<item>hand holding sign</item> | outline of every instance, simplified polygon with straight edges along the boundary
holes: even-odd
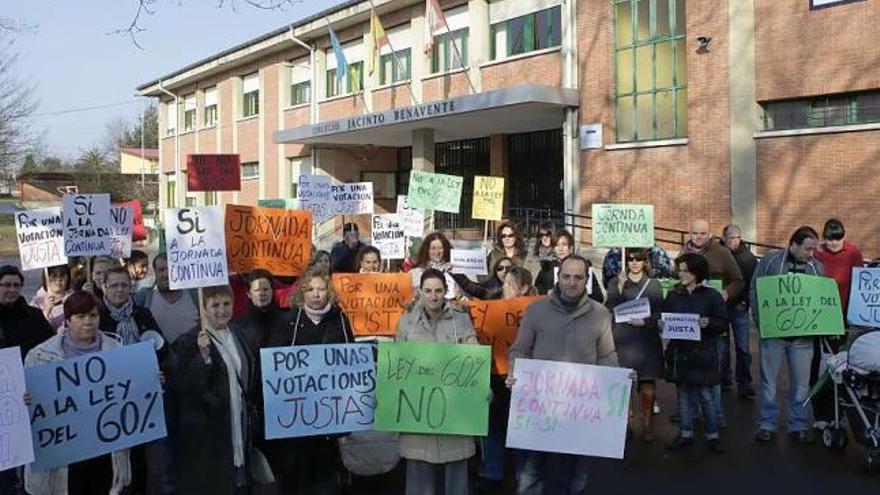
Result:
[[[706,328],[701,323],[700,315],[696,314],[682,313],[667,313],[665,312],[661,314],[661,320],[660,324],[662,331],[661,337],[664,339],[675,340],[680,340],[701,341],[701,328]],[[706,326],[709,319],[705,318]]]

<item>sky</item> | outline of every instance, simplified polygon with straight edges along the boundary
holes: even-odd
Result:
[[[17,68],[18,75],[36,85],[36,98],[40,104],[34,119],[37,129],[46,129],[46,142],[50,154],[70,159],[77,157],[81,151],[101,142],[107,134],[107,125],[119,116],[133,122],[140,114],[142,99],[135,96],[137,86],[149,82],[194,62],[283,26],[344,0],[305,0],[281,10],[266,10],[252,7],[242,0],[228,0],[218,9],[218,0],[159,0],[152,15],[142,16],[139,25],[146,30],[136,35],[142,51],[125,35],[112,34],[114,30],[124,29],[131,23],[138,5],[137,0],[0,0],[0,16],[14,19],[33,27],[34,31],[15,34],[15,44],[20,56]],[[105,107],[60,114],[56,112],[97,106]]]

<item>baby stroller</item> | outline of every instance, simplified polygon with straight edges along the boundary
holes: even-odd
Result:
[[[843,450],[847,443],[847,424],[856,442],[865,447],[865,467],[870,472],[880,471],[880,330],[871,330],[860,334],[851,342],[849,349],[835,354],[831,353],[827,343],[823,341],[823,363],[827,368],[826,378],[832,380],[835,399],[835,418],[823,431],[821,439],[823,445],[830,450]]]

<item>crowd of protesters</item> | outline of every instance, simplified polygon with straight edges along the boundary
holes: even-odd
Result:
[[[751,322],[757,325],[756,282],[760,277],[792,273],[833,277],[846,305],[852,268],[862,264],[862,253],[846,239],[842,222],[829,219],[821,235],[808,226],[796,229],[784,250],[765,254],[760,262],[743,241],[741,227],[727,224],[716,238],[707,221],[697,219],[690,225],[690,238],[674,260],[661,247],[609,249],[600,271],[577,252],[574,236],[551,222],[542,223],[530,243],[512,223],[501,223],[487,257],[487,276],[478,280],[452,272],[450,241],[440,231],[426,234],[412,256],[394,270],[409,271],[416,296],[397,325],[395,340],[474,344],[478,340],[467,310],[468,299],[510,299],[531,295],[546,296],[529,305],[509,353],[511,372],[492,375],[488,435],[483,439],[454,435],[400,434],[391,445],[405,461],[406,494],[431,494],[440,479],[448,495],[469,493],[468,461],[481,451],[478,492],[498,488],[512,471],[519,494],[580,494],[588,478],[582,456],[526,451],[511,453],[504,447],[513,370],[519,357],[632,368],[636,398],[631,401],[630,428],[645,442],[653,442],[658,382],[664,380],[676,386],[677,399],[672,416],[680,430],[665,446],[673,452],[695,444],[695,423],[699,418],[709,453],[723,454],[724,414],[720,403],[722,391],[734,388],[743,400],[759,400],[754,440],[769,443],[779,430],[778,375],[787,366],[789,389],[787,434],[797,443],[812,443],[811,427],[823,428],[834,415],[827,389],[812,399],[813,424],[805,402],[818,379],[819,338],[760,339],[757,382],[752,377]],[[145,253],[135,250],[127,261],[101,257],[44,269],[40,288],[28,303],[21,293],[26,278],[15,266],[0,266],[0,324],[3,347],[19,346],[26,367],[133,344],[146,339],[156,340],[166,397],[167,439],[43,472],[10,470],[0,473],[0,493],[57,494],[146,493],[147,472],[159,473],[162,495],[205,493],[234,495],[248,493],[261,482],[254,464],[264,464],[281,494],[336,494],[340,489],[339,441],[335,436],[266,440],[263,429],[259,350],[268,347],[346,343],[356,341],[350,321],[337,304],[331,273],[382,273],[390,269],[377,248],[361,243],[356,223],[344,225],[343,238],[328,252],[315,250],[307,271],[298,279],[277,277],[265,270],[231,275],[229,285],[193,290],[170,289],[167,257],[161,252],[150,261]],[[660,312],[699,314],[700,341],[662,341]],[[612,315],[616,306],[642,297],[650,301],[650,316],[616,324]],[[665,296],[659,279],[678,279]],[[721,290],[709,287],[710,280],[719,280]]]

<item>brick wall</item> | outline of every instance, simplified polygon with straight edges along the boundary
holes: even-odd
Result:
[[[428,102],[447,99],[470,94],[470,88],[467,76],[464,72],[457,72],[452,74],[439,75],[423,79],[422,84],[422,102]]]
[[[482,83],[482,90],[486,91],[524,84],[533,84],[553,86],[561,86],[562,82],[561,63],[561,56],[559,50],[547,53],[526,57],[513,61],[486,66],[481,69]]]

